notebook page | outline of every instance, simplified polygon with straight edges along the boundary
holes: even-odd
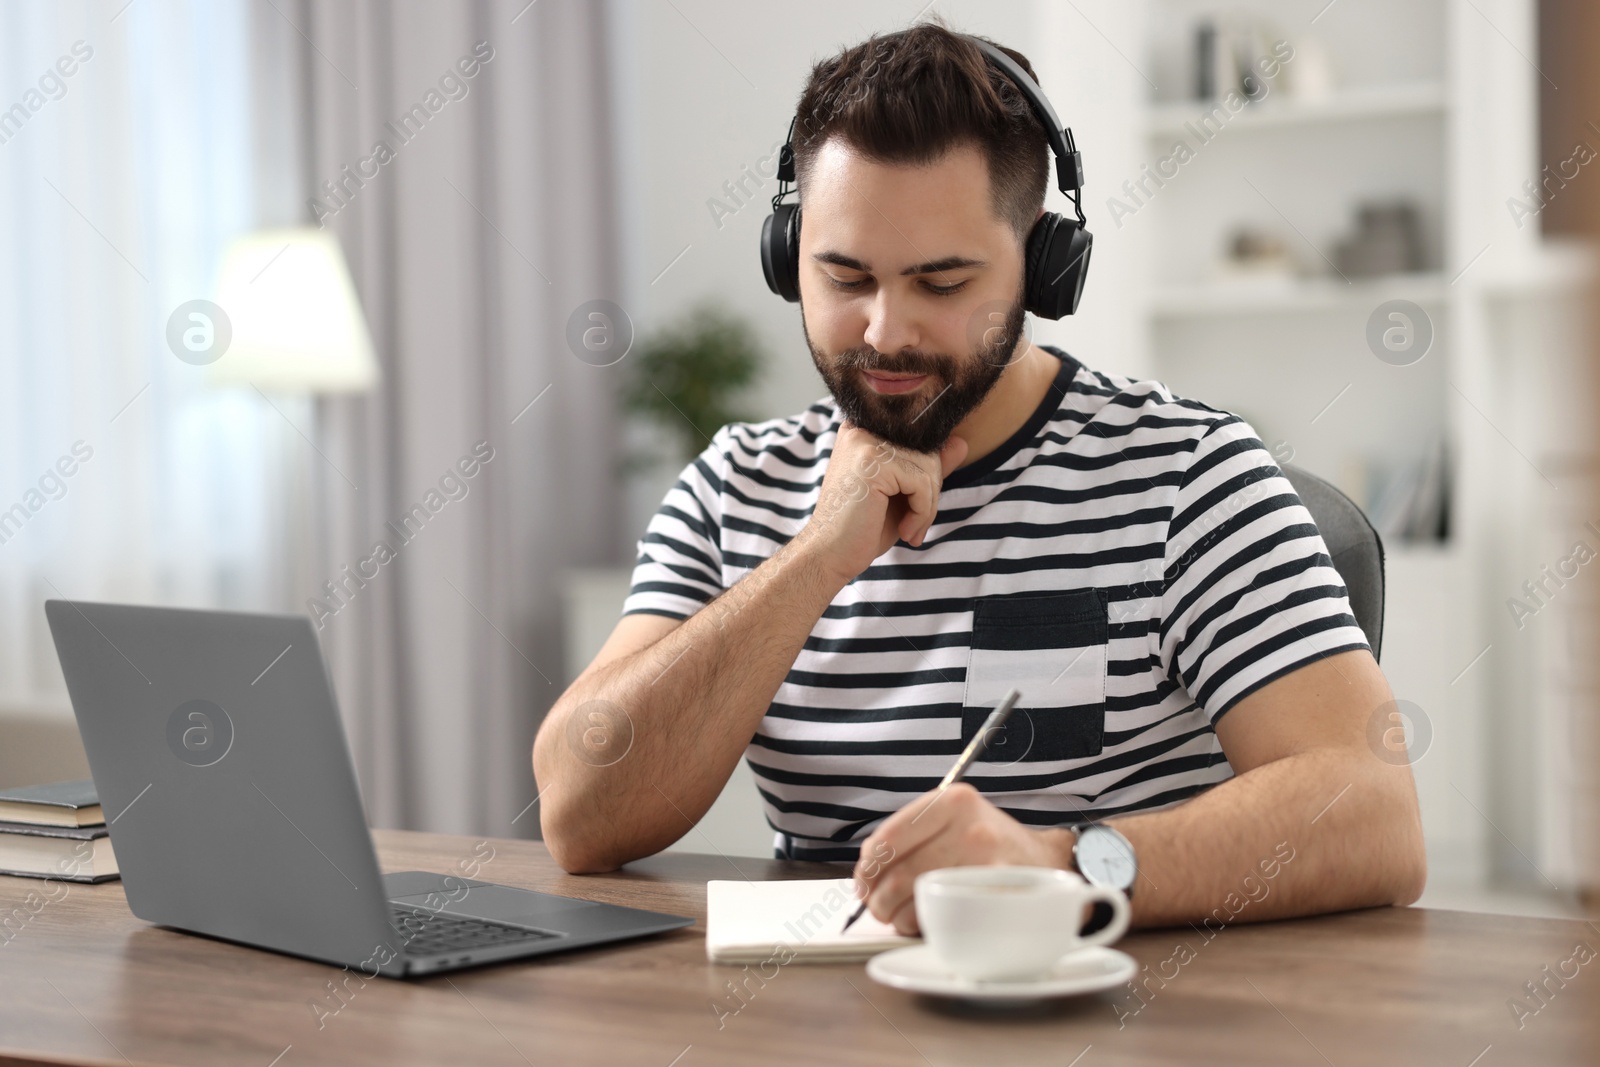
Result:
[[[708,880],[707,956],[717,962],[787,961],[786,957],[802,960],[863,960],[885,949],[916,943],[916,939],[902,936],[867,912],[846,932],[840,930],[858,905],[851,878],[812,880],[760,881]]]

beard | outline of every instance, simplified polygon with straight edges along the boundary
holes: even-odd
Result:
[[[965,356],[907,351],[886,355],[869,346],[850,349],[832,357],[820,351],[808,336],[802,315],[802,329],[816,367],[844,415],[851,422],[893,446],[915,452],[938,453],[958,425],[986,398],[1012,359],[1025,323],[1025,305],[1020,295],[1007,310],[998,336],[993,328],[976,332],[973,350]],[[927,380],[909,394],[880,394],[865,382],[862,371],[928,375]]]

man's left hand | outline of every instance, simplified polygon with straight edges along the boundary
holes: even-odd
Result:
[[[937,790],[924,794],[890,817],[864,841],[854,873],[859,891],[865,894],[870,914],[904,934],[913,935],[919,931],[914,905],[913,882],[924,871],[954,866],[1000,864],[1070,868],[1070,832],[1057,829],[1036,830],[1023,825],[990,802],[969,783],[957,782],[940,794]]]

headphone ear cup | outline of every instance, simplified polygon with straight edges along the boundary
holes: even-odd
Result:
[[[1092,235],[1075,220],[1048,211],[1039,218],[1030,232],[1025,250],[1025,309],[1043,318],[1055,320],[1075,312],[1080,302],[1092,247]]]
[[[798,277],[798,254],[800,213],[798,204],[779,204],[763,223],[761,237],[761,257],[763,272],[770,290],[790,302],[799,302]]]

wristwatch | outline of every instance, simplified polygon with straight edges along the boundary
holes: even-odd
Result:
[[[1137,874],[1137,862],[1132,844],[1123,834],[1111,827],[1098,823],[1089,823],[1072,827],[1076,838],[1072,852],[1074,864],[1078,871],[1090,884],[1117,888],[1131,898]]]

